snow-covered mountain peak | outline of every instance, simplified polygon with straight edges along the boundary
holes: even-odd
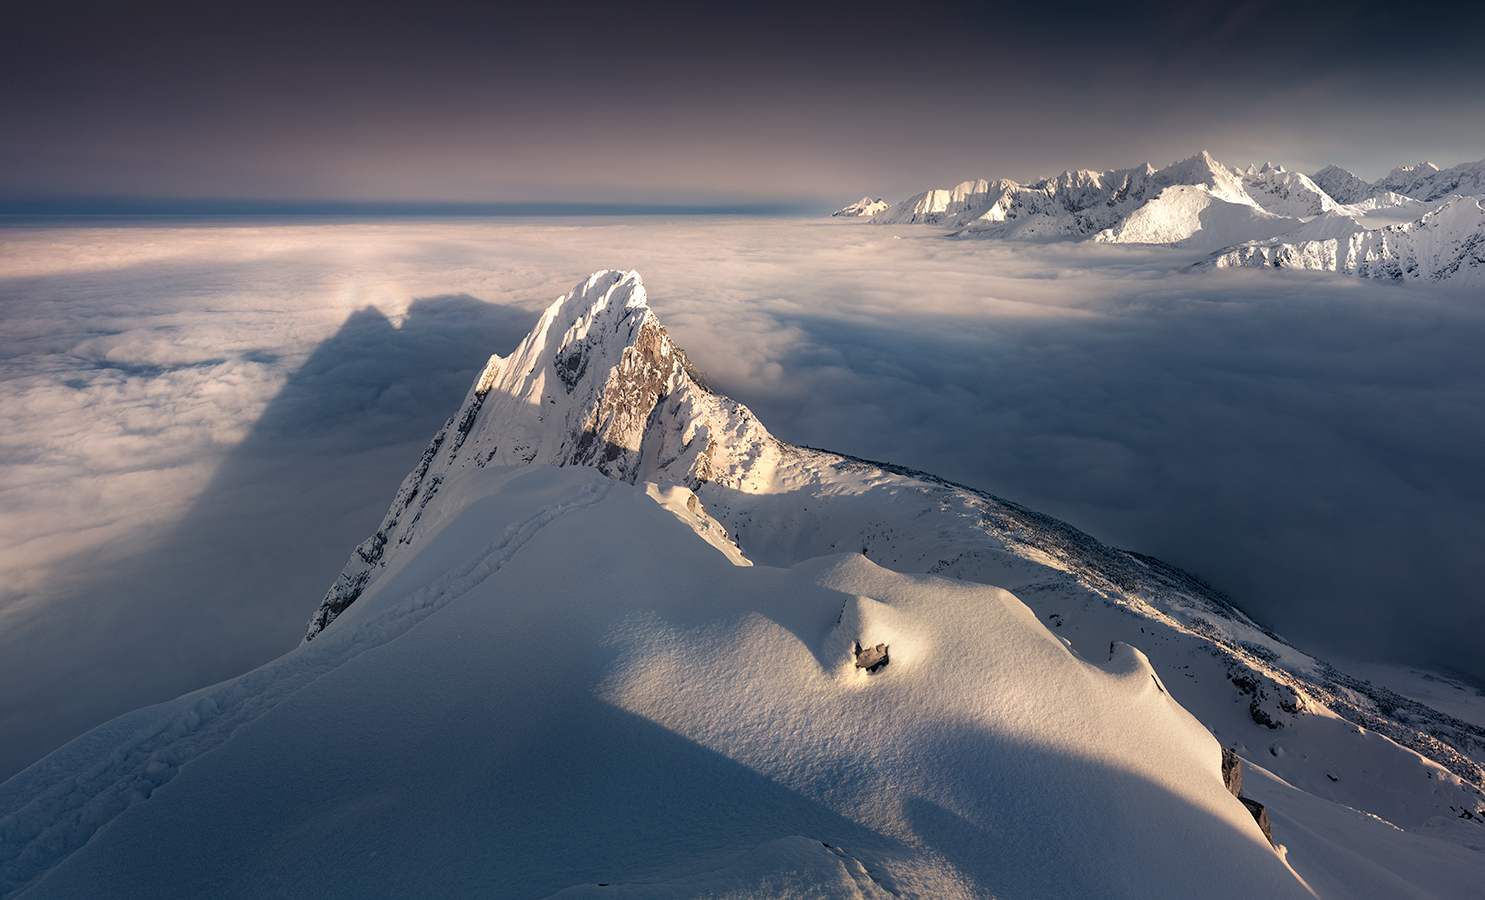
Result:
[[[1306,175],[1266,163],[1260,170],[1241,178],[1242,190],[1251,201],[1269,213],[1306,219],[1339,209],[1339,204],[1322,188]]]
[[[1328,165],[1312,175],[1311,179],[1323,190],[1337,202],[1343,204],[1352,204],[1364,201],[1371,196],[1371,186],[1348,170],[1335,165]]]
[[[535,327],[508,358],[492,357],[456,414],[435,437],[417,468],[406,478],[380,528],[357,549],[311,619],[306,640],[312,639],[353,603],[396,554],[396,548],[415,541],[435,495],[459,492],[458,484],[485,468],[514,465],[590,466],[612,478],[632,484],[654,482],[693,488],[706,481],[741,490],[763,490],[779,453],[776,442],[744,406],[707,390],[699,373],[648,308],[646,291],[638,272],[598,271],[548,307]]]
[[[1226,166],[1214,159],[1208,151],[1203,150],[1198,154],[1170,165],[1154,174],[1166,185],[1187,185],[1206,187],[1214,196],[1233,202],[1249,202],[1239,178]]]
[[[1181,702],[1230,714],[1234,684],[1244,711],[1235,728],[1324,730],[1323,716],[1339,713],[1423,751],[1469,785],[1485,784],[1480,766],[1409,725],[1371,717],[1352,682],[1337,690],[1338,674],[1268,634],[1204,586],[1156,562],[1132,558],[1064,525],[1003,501],[926,475],[778,442],[744,406],[707,390],[650,309],[637,272],[599,272],[551,305],[532,333],[508,359],[495,359],[403,485],[379,530],[358,548],[314,616],[309,635],[313,638],[375,582],[385,583],[405,555],[461,509],[490,468],[531,463],[592,467],[618,481],[660,485],[651,494],[732,561],[784,568],[816,557],[857,550],[901,572],[942,575],[1014,589],[1023,584],[1039,584],[1030,601],[1057,622],[1091,592],[1216,664],[1211,696],[1189,695]],[[1263,221],[1290,222],[1249,205],[1217,201],[1202,186],[1176,185],[1144,210],[1166,208],[1170,193],[1202,198],[1201,216],[1239,211]],[[1138,641],[1145,632],[1119,627],[1089,630],[1092,642]],[[1317,771],[1279,766],[1290,784],[1316,784]],[[1331,212],[1315,229],[1349,234],[1349,219]],[[1458,731],[1454,747],[1485,747],[1485,736]],[[1351,804],[1373,809],[1371,795],[1356,794]],[[1447,219],[1470,217],[1462,203]],[[1193,164],[1217,172],[1205,155]],[[1417,814],[1403,810],[1392,821]]]
[[[1214,249],[1239,241],[1271,236],[1299,224],[1299,220],[1336,206],[1304,176],[1270,166],[1243,172],[1227,167],[1204,151],[1158,170],[1150,164],[1102,172],[1087,170],[1070,171],[1026,186],[1008,181],[966,181],[952,189],[923,192],[873,217],[874,224],[928,224],[961,229],[960,234],[1018,239],[1081,237],[1103,241],[1195,245]]]
[[[1386,176],[1374,183],[1374,187],[1379,187],[1399,193],[1407,194],[1422,181],[1426,180],[1439,173],[1439,167],[1426,160],[1414,165],[1394,167]]]
[[[869,195],[831,214],[834,217],[840,217],[855,218],[872,216],[888,208],[889,204],[880,198],[872,199]]]

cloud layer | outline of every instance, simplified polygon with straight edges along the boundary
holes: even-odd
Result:
[[[232,675],[287,650],[353,545],[370,532],[427,438],[454,408],[486,354],[510,350],[544,305],[595,268],[639,268],[661,319],[720,390],[748,403],[779,438],[922,468],[1061,517],[1111,543],[1157,556],[1201,574],[1262,621],[1314,651],[1459,669],[1485,679],[1469,637],[1485,629],[1472,555],[1485,539],[1485,480],[1471,452],[1485,440],[1485,313],[1469,295],[1361,283],[1312,273],[1183,271],[1190,259],[1172,251],[1060,244],[1038,246],[950,240],[929,229],[801,220],[675,218],[5,229],[0,235],[1,520],[0,677],[0,778],[105,717]]]

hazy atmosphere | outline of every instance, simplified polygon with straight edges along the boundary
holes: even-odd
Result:
[[[894,200],[934,185],[978,177],[1027,181],[1071,169],[1161,165],[1206,149],[1230,165],[1273,160],[1306,173],[1335,162],[1370,180],[1424,158],[1444,167],[1480,158],[1485,129],[1478,46],[1482,11],[1456,6],[1425,15],[1394,3],[951,3],[477,4],[439,1],[428,3],[229,4],[69,2],[7,5],[0,24],[0,210],[129,209],[129,203],[217,199],[300,205],[314,201],[404,202],[786,203],[833,209],[868,192]]]
[[[1484,680],[1485,604],[1474,560],[1485,541],[1485,312],[1476,289],[1387,285],[1307,272],[1189,272],[1199,255],[1166,248],[955,240],[932,228],[829,221],[821,215],[867,194],[890,201],[973,177],[1029,180],[1068,169],[1163,165],[1206,149],[1228,166],[1272,161],[1306,173],[1335,162],[1369,181],[1424,158],[1445,167],[1485,157],[1479,10],[1428,23],[1398,4],[941,4],[550,5],[538,11],[455,4],[219,5],[13,4],[0,13],[0,780],[106,718],[240,673],[292,649],[321,596],[491,353],[508,354],[551,301],[598,268],[638,269],[660,319],[720,391],[747,404],[779,439],[922,469],[1059,517],[1113,545],[1157,556],[1202,577],[1263,623],[1321,657],[1416,664]],[[594,216],[663,208],[695,215]],[[585,213],[481,218],[477,212]]]

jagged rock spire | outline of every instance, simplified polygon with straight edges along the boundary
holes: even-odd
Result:
[[[609,270],[595,273],[547,308],[533,330],[508,358],[492,356],[455,415],[433,439],[414,471],[406,478],[377,532],[358,547],[309,623],[306,641],[313,638],[357,599],[397,545],[411,542],[431,499],[465,473],[491,466],[535,464],[592,466],[617,481],[667,481],[693,488],[711,480],[739,488],[759,466],[778,456],[776,442],[743,405],[710,393],[698,372],[651,312],[639,273]],[[726,442],[712,440],[725,432]]]

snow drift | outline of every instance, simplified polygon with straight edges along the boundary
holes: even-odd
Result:
[[[1275,810],[1281,848],[1287,823],[1331,822],[1341,803],[1386,819],[1440,861],[1430,881],[1383,850],[1369,854],[1387,876],[1375,896],[1445,896],[1476,873],[1485,807],[1479,763],[1485,732],[1336,672],[1267,632],[1197,580],[1156,560],[1116,550],[1034,511],[925,475],[778,442],[744,406],[709,391],[653,314],[637,273],[598,272],[552,306],[513,354],[492,360],[402,486],[379,530],[358,548],[314,615],[302,646],[257,671],[101,726],[0,787],[0,892],[7,896],[547,896],[1304,897],[1308,875],[1334,873],[1337,852],[1307,838],[1304,857],[1276,853],[1222,776],[1222,746],[1257,759],[1305,802]],[[871,672],[856,650],[881,646],[887,663]]]

